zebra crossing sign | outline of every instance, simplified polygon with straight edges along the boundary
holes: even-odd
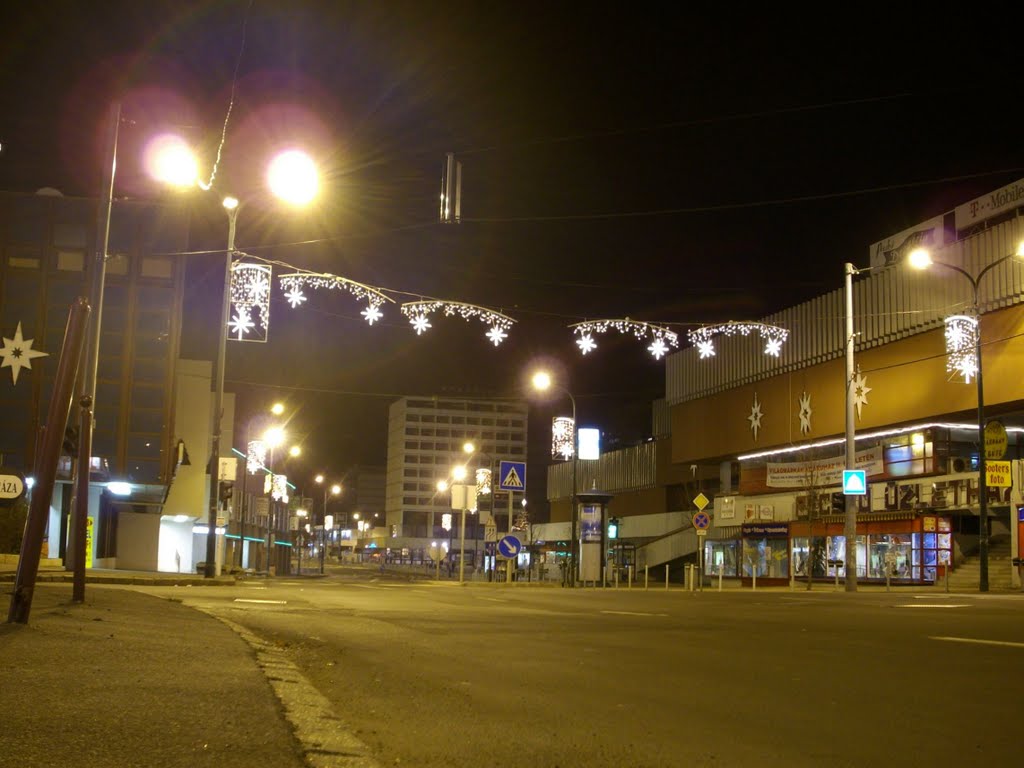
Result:
[[[525,492],[526,486],[526,462],[515,462],[501,460],[499,470],[499,490]]]

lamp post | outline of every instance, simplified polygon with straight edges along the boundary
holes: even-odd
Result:
[[[553,384],[550,374],[544,371],[539,371],[532,376],[532,384],[535,390],[543,392],[552,387],[561,391],[569,397],[572,409],[572,438],[571,453],[572,457],[570,510],[571,532],[569,563],[569,586],[575,586],[577,578],[577,511],[576,507],[577,485],[577,446],[576,401],[569,389]]]
[[[950,270],[966,278],[972,289],[972,306],[977,328],[974,338],[974,360],[977,394],[977,400],[979,491],[979,592],[989,592],[989,551],[988,492],[986,472],[984,400],[981,345],[981,315],[979,301],[979,285],[984,276],[1001,263],[1015,257],[1024,257],[1024,241],[1022,241],[1015,252],[1005,255],[984,267],[976,277],[960,267],[948,263],[932,261],[930,254],[927,249],[921,248],[914,250],[908,257],[909,264],[916,269],[925,269],[934,264]],[[969,380],[969,372],[965,375]]]
[[[328,486],[324,474],[317,474],[314,479],[317,484],[323,486],[323,496],[321,528],[322,532],[320,558],[320,570],[321,576],[324,572],[324,550],[326,538],[326,526],[328,503],[328,493],[334,496],[340,495],[342,491],[342,486],[337,483]]]
[[[845,469],[856,470],[855,432],[854,351],[854,328],[852,282],[852,277],[862,271],[857,269],[850,263],[844,264],[845,311],[845,376],[846,380],[845,403]],[[857,511],[858,499],[852,495],[844,495],[844,536],[846,544],[845,567],[845,591],[850,592],[857,591],[857,566],[856,545]],[[809,589],[812,576],[810,569],[807,574]]]

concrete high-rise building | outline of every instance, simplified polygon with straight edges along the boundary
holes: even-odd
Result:
[[[450,478],[452,467],[462,464],[471,469],[493,467],[495,478],[501,460],[525,462],[527,453],[527,402],[520,400],[479,399],[451,397],[405,397],[392,404],[389,411],[388,455],[385,508],[390,548],[412,550],[428,548],[434,540],[448,540],[450,533],[442,527],[443,514],[451,512],[449,494],[437,492],[437,481]],[[481,537],[478,515],[467,521],[467,540]],[[463,447],[467,441],[473,442],[476,450],[472,455],[465,453]]]

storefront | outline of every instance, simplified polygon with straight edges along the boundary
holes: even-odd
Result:
[[[911,513],[861,514],[858,519],[856,543],[857,580],[885,582],[888,569],[891,582],[909,584],[932,584],[944,575],[946,569],[952,562],[952,529],[950,517]],[[791,546],[793,555],[794,575],[797,580],[806,580],[809,571],[812,578],[826,580],[845,577],[845,565],[847,554],[843,517],[829,516],[818,522],[797,521],[790,523]]]

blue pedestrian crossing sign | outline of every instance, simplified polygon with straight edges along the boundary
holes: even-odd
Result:
[[[867,495],[866,470],[843,470],[843,495]]]
[[[515,462],[501,460],[499,470],[499,489],[505,491],[512,491],[525,492],[526,488],[526,462]]]

